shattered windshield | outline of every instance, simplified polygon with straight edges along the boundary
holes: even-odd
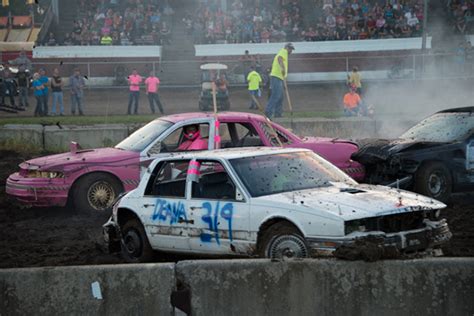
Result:
[[[439,113],[427,118],[405,132],[400,138],[409,140],[433,142],[452,142],[464,138],[469,131],[474,129],[474,116],[462,113]]]
[[[240,158],[230,160],[231,164],[237,173],[250,194],[254,197],[262,196],[285,192],[330,186],[332,182],[344,182],[350,184],[356,184],[356,182],[332,165],[314,154],[310,152],[299,152],[295,153],[276,154],[250,157]]]
[[[172,125],[173,123],[166,121],[157,119],[147,124],[133,133],[131,135],[115,146],[115,148],[137,152],[141,152],[143,150]]]

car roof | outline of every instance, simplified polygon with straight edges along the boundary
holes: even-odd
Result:
[[[216,115],[212,112],[190,112],[188,113],[184,113],[165,116],[159,117],[158,119],[169,121],[175,123],[185,120],[193,119],[204,118],[214,117]],[[217,115],[218,119],[225,119],[223,118],[232,119],[237,119],[235,120],[244,119],[255,119],[262,120],[264,116],[256,114],[244,112],[218,112]]]
[[[474,107],[460,107],[458,108],[454,108],[443,110],[435,113],[474,113]]]
[[[309,149],[293,148],[267,147],[244,147],[242,148],[233,148],[221,149],[206,151],[188,152],[180,154],[175,154],[171,157],[175,158],[186,159],[214,159],[218,158],[229,159],[242,158],[275,154],[281,154],[301,152],[313,152]]]

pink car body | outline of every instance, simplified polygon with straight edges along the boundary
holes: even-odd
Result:
[[[214,149],[216,126],[220,126],[221,147],[278,146],[279,144],[264,117],[260,115],[236,112],[222,112],[217,115],[219,124],[215,123],[215,114],[202,112],[180,114],[161,117],[149,123],[135,132],[113,148],[106,148],[79,150],[73,145],[70,152],[32,159],[20,164],[20,171],[10,175],[6,184],[6,192],[25,204],[32,206],[65,206],[68,200],[72,201],[76,208],[89,208],[89,210],[100,210],[107,209],[120,192],[132,190],[139,184],[140,175],[155,157],[171,154],[183,140],[182,130],[185,125],[198,124],[204,137],[208,136],[208,150]],[[331,162],[357,181],[364,178],[364,169],[362,165],[350,159],[351,154],[358,150],[358,146],[350,141],[330,138],[308,137],[301,138],[275,123],[271,123],[283,146],[310,149]],[[177,139],[176,144],[170,143],[169,139]],[[204,126],[209,129],[206,133]]]

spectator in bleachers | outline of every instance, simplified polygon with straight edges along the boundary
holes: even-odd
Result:
[[[55,36],[53,32],[50,32],[48,36],[45,40],[45,45],[48,46],[55,46],[59,44],[57,42]]]

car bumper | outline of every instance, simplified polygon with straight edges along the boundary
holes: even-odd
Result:
[[[421,251],[441,245],[447,242],[452,236],[447,224],[446,220],[436,221],[425,220],[425,227],[413,230],[387,234],[382,232],[374,232],[358,233],[354,236],[350,236],[330,238],[307,238],[306,241],[311,250],[313,256],[331,255],[339,247],[343,245],[353,245],[357,241],[372,237],[378,237],[382,242],[381,246],[385,248],[396,248],[402,253]]]
[[[27,206],[45,207],[56,206],[65,206],[67,202],[68,194],[70,186],[65,184],[63,179],[26,178],[21,176],[17,173],[10,175],[6,182],[6,193]]]
[[[109,253],[113,253],[117,252],[121,250],[121,235],[119,227],[113,220],[111,217],[106,224],[103,225],[103,234],[104,240],[108,249]]]

